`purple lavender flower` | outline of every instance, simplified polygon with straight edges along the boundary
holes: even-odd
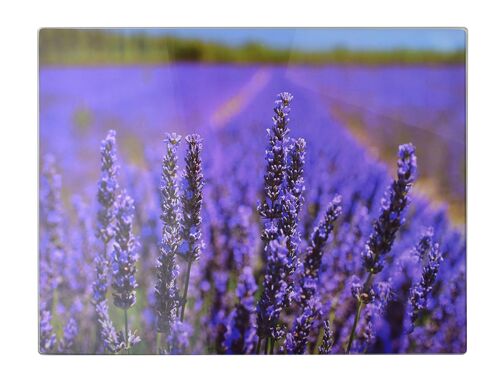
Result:
[[[40,245],[40,273],[39,280],[40,287],[39,310],[40,315],[39,338],[40,353],[50,353],[55,349],[56,341],[56,336],[53,331],[52,322],[52,310],[55,305],[54,298],[54,293],[62,281],[63,271],[63,264],[65,253],[65,248],[63,242],[63,222],[61,196],[61,177],[57,172],[55,166],[55,159],[51,156],[46,156],[41,178],[42,180],[40,205],[41,217],[43,221],[42,225],[45,229],[44,233],[44,237]]]
[[[295,320],[292,331],[286,335],[286,350],[288,354],[303,354],[307,348],[308,339],[314,320],[320,315],[321,305],[316,297],[313,297],[305,302],[303,302],[300,314]]]
[[[183,221],[182,235],[187,245],[186,250],[181,253],[188,263],[196,261],[199,259],[201,247],[201,232],[200,228],[201,222],[202,191],[204,183],[201,162],[201,157],[202,141],[200,136],[196,134],[186,136],[186,141],[188,145],[185,159],[186,167],[184,173],[184,181],[185,187],[181,198],[183,211]]]
[[[140,342],[140,338],[134,333],[128,331],[125,337],[123,332],[117,332],[109,315],[107,300],[105,300],[95,305],[98,319],[100,336],[104,344],[105,350],[110,353],[117,353],[130,348]]]
[[[286,170],[286,179],[288,191],[293,195],[296,201],[295,209],[299,215],[305,200],[303,194],[305,188],[304,181],[305,152],[306,144],[305,140],[302,138],[292,141],[292,147],[289,152],[287,169]]]
[[[118,166],[116,163],[116,131],[110,130],[108,134],[101,144],[101,178],[98,185],[97,199],[99,203],[99,209],[97,212],[97,234],[102,241],[107,243],[113,238],[114,234],[115,204],[118,188],[118,183],[116,178],[118,171]]]
[[[45,229],[44,238],[41,243],[40,260],[40,310],[49,309],[53,308],[53,295],[61,280],[63,260],[64,256],[62,204],[61,201],[61,177],[57,172],[55,166],[55,159],[51,156],[46,155],[42,175],[41,198],[40,202],[41,210],[42,225]]]
[[[225,335],[225,344],[226,352],[232,354],[250,354],[254,348],[256,335],[256,310],[254,302],[254,298],[257,288],[251,267],[247,266],[243,270],[240,276],[236,294],[237,294],[238,302],[234,310],[230,316]]]
[[[202,219],[201,215],[202,197],[202,191],[204,183],[202,168],[201,157],[202,141],[200,135],[193,134],[186,137],[186,141],[188,145],[187,152],[185,159],[186,167],[184,173],[185,188],[181,198],[182,204],[182,236],[184,240],[183,246],[181,246],[181,254],[188,264],[184,286],[183,294],[180,307],[180,320],[183,321],[188,291],[191,268],[193,262],[199,259],[201,248],[203,244],[201,238],[201,225]]]
[[[288,92],[279,93],[274,110],[273,127],[267,130],[269,143],[266,153],[266,173],[264,177],[264,189],[265,197],[264,202],[258,205],[258,210],[263,220],[264,226],[261,237],[264,243],[265,265],[264,289],[258,305],[258,333],[257,354],[260,349],[260,344],[263,339],[272,339],[277,340],[283,335],[283,331],[277,325],[282,308],[287,304],[288,294],[288,277],[294,266],[289,260],[288,246],[294,245],[292,255],[294,255],[297,242],[293,241],[288,242],[282,235],[290,237],[294,234],[294,226],[296,226],[296,209],[297,201],[293,195],[286,193],[287,144],[288,124],[289,105],[293,97]],[[299,174],[291,171],[292,176]],[[266,353],[268,345],[266,341]]]
[[[177,319],[177,314],[180,300],[178,288],[176,283],[179,270],[176,260],[177,251],[181,242],[180,235],[181,225],[180,227],[179,199],[177,181],[177,147],[180,143],[181,137],[175,134],[167,135],[167,153],[163,158],[162,175],[161,200],[162,212],[161,219],[163,223],[162,236],[162,241],[160,247],[160,255],[158,259],[157,270],[157,280],[155,290],[156,300],[157,332],[169,334],[171,327]]]
[[[97,254],[94,261],[96,274],[96,279],[93,284],[93,292],[92,294],[94,303],[98,303],[105,299],[108,287],[108,268],[109,262],[107,258],[103,255]]]
[[[413,249],[413,254],[417,257],[419,261],[423,261],[425,259],[433,245],[433,241],[434,231],[432,227],[425,230],[416,246]]]
[[[209,335],[209,342],[214,345],[215,351],[218,353],[225,353],[225,349],[224,344],[228,314],[230,309],[229,302],[228,286],[229,278],[229,273],[223,269],[218,269],[214,274],[214,281],[213,288],[214,292],[212,300],[212,306],[207,314],[208,318],[208,328],[212,331]]]
[[[116,149],[116,131],[110,130],[101,144],[101,178],[98,184],[98,194],[97,196],[99,205],[98,214],[98,228],[97,233],[99,238],[106,244],[111,241],[114,236],[115,202],[118,190],[117,175],[118,171]]]
[[[323,355],[330,354],[332,349],[333,343],[333,339],[329,321],[326,319],[323,323],[323,333],[322,342],[319,348],[318,349],[318,353]]]
[[[410,333],[414,330],[415,324],[422,313],[426,309],[428,296],[431,292],[439,270],[440,264],[442,260],[442,255],[438,244],[432,242],[432,232],[428,231],[423,235],[416,248],[417,252],[423,265],[420,281],[410,290],[409,305],[409,309],[408,313],[410,318],[410,325],[407,332]]]
[[[63,331],[63,336],[59,343],[58,351],[61,353],[72,353],[73,348],[75,340],[78,334],[78,327],[77,323],[75,319],[71,317],[66,324]]]
[[[363,305],[368,304],[373,301],[371,285],[373,276],[383,270],[383,264],[382,257],[391,251],[397,232],[404,223],[404,212],[410,200],[408,194],[416,178],[417,160],[415,153],[415,147],[411,144],[406,144],[399,147],[399,153],[397,177],[387,191],[382,200],[381,213],[379,217],[374,223],[373,230],[362,254],[363,265],[368,274],[362,288],[362,292],[357,297],[357,304],[356,313],[354,321],[346,348],[346,353],[349,353],[356,333],[356,327],[362,312]]]
[[[135,278],[137,257],[136,250],[136,242],[133,233],[133,229],[132,225],[134,213],[134,202],[124,191],[117,200],[116,228],[112,267],[112,273],[113,279],[112,283],[114,304],[119,308],[126,310],[135,304],[136,299],[135,290],[138,286]]]
[[[286,172],[286,167],[287,145],[289,129],[287,125],[289,121],[288,116],[290,110],[289,105],[293,98],[289,93],[283,92],[278,95],[274,112],[273,120],[274,124],[272,128],[267,130],[269,141],[269,145],[266,151],[266,173],[264,177],[265,197],[265,201],[258,206],[259,213],[264,220],[264,230],[262,234],[262,239],[266,244],[277,237],[280,228],[282,224],[282,199],[284,195],[284,184]]]
[[[96,305],[105,299],[108,286],[108,271],[109,261],[108,246],[114,236],[114,232],[116,212],[116,199],[118,191],[117,175],[118,167],[116,163],[116,147],[115,130],[109,130],[107,137],[101,142],[101,178],[98,184],[98,193],[97,197],[99,207],[97,213],[97,235],[103,243],[102,251],[98,251],[95,259],[96,277],[93,286],[93,300]]]
[[[288,252],[284,238],[272,240],[266,245],[267,260],[263,286],[263,292],[259,301],[257,311],[257,322],[258,327],[257,332],[259,339],[257,346],[257,353],[259,353],[259,343],[264,339],[270,339],[279,340],[283,335],[283,331],[278,325],[279,317],[285,301],[287,286],[285,279],[285,267],[287,263],[287,258]]]
[[[285,307],[289,306],[292,298],[294,285],[293,278],[297,268],[297,251],[301,241],[300,234],[298,229],[299,217],[304,201],[303,193],[305,188],[303,176],[305,160],[305,146],[306,144],[304,139],[298,139],[293,142],[289,155],[289,161],[286,170],[286,183],[287,189],[282,201],[283,205],[281,229],[287,238],[288,262],[285,269],[285,273],[287,284],[287,297],[285,300]]]
[[[112,263],[112,278],[113,298],[115,306],[124,310],[124,336],[123,341],[125,345],[125,349],[129,349],[133,343],[133,334],[129,331],[127,310],[136,303],[136,294],[137,282],[135,277],[137,257],[136,248],[136,242],[134,237],[132,224],[134,215],[134,204],[132,199],[123,191],[117,199],[117,205],[115,235],[115,239]]]
[[[251,218],[252,210],[246,206],[239,206],[237,210],[236,215],[232,217],[229,224],[230,230],[229,244],[232,251],[232,258],[234,261],[234,267],[240,274],[246,266],[252,266],[253,252],[254,251],[253,240],[254,236],[251,230]]]
[[[305,308],[309,300],[315,295],[318,283],[318,277],[325,246],[330,234],[333,230],[335,221],[338,219],[342,212],[341,202],[343,197],[336,195],[330,203],[323,219],[312,233],[310,246],[307,248],[306,255],[303,262],[303,266],[300,283],[301,289],[301,303]]]
[[[111,353],[116,353],[120,351],[125,348],[124,342],[120,338],[120,336],[117,332],[109,316],[107,301],[104,300],[96,305],[96,311],[98,319],[100,336],[104,344],[104,348]]]
[[[357,334],[358,338],[354,341],[350,352],[359,353],[365,353],[373,342],[375,338],[374,329],[374,325],[375,319],[378,314],[379,309],[375,303],[369,303],[366,307],[363,318],[357,327]]]
[[[307,342],[313,322],[320,312],[321,308],[316,292],[317,292],[319,271],[324,249],[329,236],[333,229],[335,222],[341,214],[342,210],[341,204],[342,198],[337,194],[330,204],[323,219],[315,229],[311,237],[311,243],[306,252],[306,256],[304,260],[300,281],[300,314],[296,319],[293,326],[292,332],[287,335],[286,347],[288,353],[296,354],[300,354],[304,353],[307,347]]]
[[[368,273],[375,274],[379,272],[383,269],[383,264],[382,257],[390,251],[394,242],[396,234],[399,229],[404,222],[404,212],[410,200],[408,194],[415,180],[417,167],[417,159],[415,153],[415,147],[411,144],[406,144],[399,147],[399,153],[397,179],[393,182],[391,186],[387,191],[381,203],[381,214],[374,224],[372,233],[362,254],[363,263],[365,268]]]
[[[56,343],[56,336],[53,330],[51,322],[52,315],[51,315],[50,311],[46,310],[42,310],[40,314],[40,328],[39,333],[40,331],[39,345],[40,353],[48,353],[52,352],[55,347]]]
[[[351,279],[351,283],[350,288],[352,296],[360,303],[367,304],[373,301],[375,297],[375,291],[371,288],[368,290],[365,289],[363,284],[357,276],[353,276]]]
[[[166,348],[160,351],[160,353],[165,354],[172,354],[174,355],[185,354],[187,349],[189,345],[189,326],[184,322],[177,320],[171,327],[171,333],[167,337]]]
[[[68,267],[70,273],[66,274],[71,278],[73,290],[87,299],[92,297],[92,289],[94,272],[93,267],[95,247],[95,233],[92,226],[93,214],[88,212],[89,205],[78,196],[73,196],[72,203],[77,217],[76,224],[73,236],[71,258]]]

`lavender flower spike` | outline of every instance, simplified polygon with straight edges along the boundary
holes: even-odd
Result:
[[[132,333],[128,332],[127,336],[124,336],[123,332],[117,332],[109,315],[107,300],[105,300],[96,305],[96,312],[98,319],[100,336],[104,344],[105,350],[110,353],[118,353],[135,345],[140,342],[140,338]]]
[[[316,293],[317,287],[318,275],[323,255],[324,248],[331,232],[333,230],[335,221],[338,219],[342,212],[342,205],[341,207],[342,198],[340,195],[336,195],[331,202],[322,220],[312,233],[310,246],[308,247],[305,255],[300,283],[301,287],[301,303],[304,308],[308,306],[309,300],[313,298]]]
[[[103,244],[102,251],[98,251],[95,261],[96,273],[96,278],[93,285],[93,301],[96,305],[105,299],[108,286],[108,269],[109,263],[108,246],[114,236],[114,231],[116,212],[116,200],[118,189],[118,185],[116,177],[118,169],[116,162],[116,143],[114,130],[109,130],[107,137],[101,142],[101,178],[98,184],[98,192],[97,235]]]
[[[261,237],[264,243],[264,248],[266,265],[264,281],[264,289],[258,305],[258,334],[257,353],[259,353],[261,340],[272,339],[277,340],[282,335],[282,331],[277,325],[282,308],[286,305],[288,285],[287,277],[290,267],[288,257],[287,239],[283,238],[284,228],[295,220],[295,206],[296,202],[290,194],[286,194],[286,180],[288,128],[288,115],[290,111],[289,105],[293,97],[287,92],[279,93],[274,110],[273,127],[267,130],[269,140],[269,144],[266,150],[266,172],[264,176],[264,188],[265,198],[264,202],[258,205],[258,211],[263,220],[264,227]],[[286,213],[283,208],[283,201],[286,205]],[[266,351],[268,346],[266,341]]]
[[[64,353],[72,353],[73,348],[76,337],[78,333],[78,327],[77,323],[75,319],[71,317],[66,324],[63,331],[63,336],[59,343],[59,349],[58,347],[59,352]]]
[[[406,208],[410,201],[408,194],[416,178],[417,166],[417,160],[415,152],[415,148],[411,143],[399,146],[398,159],[398,165],[397,178],[387,190],[381,202],[381,213],[378,219],[374,222],[373,230],[361,255],[364,267],[368,274],[363,286],[359,290],[359,297],[353,292],[357,299],[357,307],[354,321],[346,348],[346,353],[349,353],[355,336],[357,324],[362,311],[363,305],[373,302],[371,284],[373,276],[383,270],[383,256],[390,252],[397,233],[400,228],[404,223],[404,213]]]
[[[190,274],[192,263],[199,259],[202,244],[201,235],[201,225],[202,219],[201,215],[202,197],[202,192],[204,181],[202,171],[201,157],[202,141],[200,135],[193,134],[186,137],[186,141],[188,145],[187,152],[185,159],[186,166],[184,174],[185,188],[181,199],[183,208],[183,223],[182,236],[184,240],[184,246],[181,253],[188,264],[181,303],[180,320],[183,321],[188,291]]]
[[[136,248],[136,242],[133,233],[133,229],[132,225],[134,213],[134,206],[133,201],[124,190],[117,200],[117,206],[115,238],[112,266],[112,278],[113,298],[115,306],[124,310],[124,335],[125,349],[130,349],[130,338],[132,335],[128,328],[128,319],[127,310],[136,303],[136,294],[137,282],[135,277],[137,257]]]
[[[169,134],[165,141],[167,145],[167,152],[163,159],[162,174],[161,201],[162,210],[161,219],[163,223],[162,236],[162,240],[160,246],[160,255],[158,259],[157,270],[157,278],[155,290],[156,301],[157,331],[168,335],[173,325],[177,319],[177,313],[180,301],[179,296],[179,292],[176,283],[179,270],[176,260],[176,255],[181,241],[180,236],[180,225],[179,198],[177,182],[177,148],[180,142],[181,137],[175,134]]]
[[[423,233],[419,241],[412,251],[414,255],[418,258],[419,261],[424,261],[430,250],[433,246],[433,240],[434,232],[432,227],[428,227]]]
[[[303,193],[305,187],[303,178],[304,174],[306,141],[302,138],[298,139],[293,141],[289,156],[289,162],[286,171],[287,186],[289,193],[292,194],[296,201],[295,207],[297,214],[300,214],[304,201]]]
[[[396,234],[399,229],[404,222],[404,212],[409,202],[408,193],[416,179],[417,159],[415,153],[415,147],[411,144],[406,144],[399,147],[399,153],[397,179],[394,181],[382,200],[381,213],[374,225],[374,229],[370,237],[362,254],[363,264],[368,273],[373,274],[380,272],[383,268],[382,257],[390,251],[394,242]]]
[[[431,292],[438,273],[439,268],[442,257],[438,243],[432,244],[432,240],[429,245],[429,232],[423,235],[423,236],[418,245],[417,248],[421,261],[425,263],[422,270],[420,281],[410,290],[409,305],[409,309],[410,325],[408,329],[408,333],[413,332],[416,323],[422,312],[426,309],[428,296]]]
[[[321,354],[325,355],[326,354],[330,354],[332,349],[333,343],[333,339],[332,332],[330,328],[330,324],[328,320],[323,321],[323,333],[322,342],[318,350],[318,353]]]
[[[320,312],[321,308],[318,298],[316,294],[318,285],[318,277],[324,250],[328,238],[334,227],[334,223],[338,219],[342,212],[341,202],[343,197],[336,195],[330,204],[323,219],[315,229],[311,237],[311,243],[306,252],[306,256],[304,260],[302,274],[300,281],[301,290],[300,299],[301,313],[296,319],[293,326],[292,332],[287,335],[287,340],[286,344],[288,353],[297,354],[303,354],[307,347],[307,340],[314,320]]]
[[[282,216],[281,229],[287,238],[288,260],[285,270],[285,274],[288,288],[285,303],[286,308],[290,305],[293,293],[294,285],[294,275],[296,271],[298,263],[297,252],[301,239],[298,229],[299,216],[304,202],[303,192],[305,187],[303,176],[305,161],[305,140],[301,138],[293,142],[289,155],[289,162],[286,171],[286,184],[287,188],[282,200]]]
[[[262,234],[262,239],[266,243],[276,238],[279,230],[282,224],[282,198],[284,194],[284,184],[286,168],[287,140],[287,135],[289,132],[287,125],[289,121],[288,117],[290,101],[294,98],[288,93],[284,92],[279,94],[276,103],[273,120],[274,124],[272,128],[267,130],[269,138],[269,145],[266,151],[266,173],[264,177],[265,195],[265,202],[258,206],[258,210],[261,216],[264,220],[264,230]]]
[[[41,180],[41,198],[40,200],[42,224],[45,228],[40,246],[40,276],[39,280],[40,290],[40,310],[52,310],[54,302],[54,293],[60,282],[61,268],[63,259],[65,254],[63,240],[63,222],[61,192],[61,177],[56,170],[54,157],[49,155],[44,158],[44,165]]]
[[[118,168],[117,164],[116,145],[116,132],[111,129],[101,144],[101,178],[98,184],[98,201],[99,205],[98,214],[98,229],[97,233],[99,238],[105,243],[110,242],[114,235],[115,203],[118,188],[117,177]]]
[[[39,347],[40,353],[50,353],[54,348],[56,344],[56,336],[53,330],[51,323],[51,315],[50,311],[42,310],[40,314],[40,330]]]
[[[117,207],[115,240],[112,265],[112,274],[113,280],[112,282],[114,303],[116,307],[126,310],[135,304],[137,283],[135,278],[137,257],[136,250],[136,242],[133,233],[133,229],[132,225],[134,212],[134,206],[133,201],[124,191],[119,197],[117,201],[118,207]]]
[[[186,136],[186,141],[188,145],[187,152],[185,159],[186,166],[184,174],[185,189],[182,196],[183,216],[183,237],[188,245],[188,250],[182,254],[188,262],[193,262],[199,259],[201,247],[201,232],[200,228],[201,222],[202,189],[204,184],[201,161],[201,157],[202,141],[200,136],[196,134]]]
[[[177,320],[171,327],[171,332],[167,339],[166,345],[166,349],[161,349],[160,352],[162,354],[172,354],[174,355],[185,354],[187,349],[189,345],[189,334],[190,326],[183,322]]]
[[[254,296],[257,288],[251,267],[246,266],[240,276],[237,290],[238,304],[230,317],[225,336],[225,346],[227,353],[234,354],[247,354],[251,353],[255,345],[256,331],[256,318],[254,300]]]
[[[264,278],[263,291],[258,305],[257,312],[258,332],[259,341],[257,345],[257,353],[259,353],[259,342],[264,339],[271,339],[278,340],[282,337],[283,331],[278,327],[279,317],[285,301],[287,286],[284,269],[287,263],[287,251],[285,238],[270,241],[266,248],[267,257],[266,270]],[[265,348],[267,350],[267,343]]]
[[[120,351],[125,348],[123,340],[117,332],[109,316],[107,301],[104,300],[96,305],[96,312],[98,319],[100,336],[104,344],[105,350],[111,353],[116,353]]]
[[[288,354],[304,354],[307,348],[308,339],[313,322],[320,313],[321,307],[317,297],[314,297],[306,302],[308,304],[302,306],[301,314],[296,319],[291,333],[288,333],[286,339],[286,348]]]

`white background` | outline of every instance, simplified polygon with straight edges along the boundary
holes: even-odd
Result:
[[[445,1],[346,1],[340,2],[307,0],[299,7],[277,0],[239,2],[210,0],[197,2],[183,0],[169,1],[42,1],[3,1],[0,13],[0,254],[0,376],[6,379],[15,378],[86,379],[90,377],[121,379],[190,379],[194,377],[241,378],[295,378],[320,379],[397,378],[414,379],[443,377],[452,379],[498,373],[500,288],[497,280],[500,276],[499,143],[500,104],[498,11],[486,2]],[[138,357],[40,356],[37,351],[37,219],[37,32],[39,27],[62,27],[151,26],[442,26],[467,27],[469,31],[468,74],[468,351],[465,355],[448,356],[282,357]]]

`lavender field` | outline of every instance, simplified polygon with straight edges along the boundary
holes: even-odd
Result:
[[[465,353],[466,347],[465,132],[465,71],[462,65],[417,66],[299,66],[172,64],[160,66],[41,67],[39,87],[40,188],[39,231],[39,349],[41,353],[110,354],[301,354],[422,353]]]

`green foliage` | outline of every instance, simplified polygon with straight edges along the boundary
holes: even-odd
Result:
[[[237,47],[231,47],[220,43],[204,42],[199,40],[179,38],[165,35],[155,36],[143,33],[125,34],[119,30],[79,29],[42,29],[39,33],[39,57],[40,65],[90,65],[113,64],[155,64],[176,62],[237,63],[286,64],[355,64],[372,65],[395,64],[465,64],[465,51],[443,52],[427,50],[406,50],[402,49],[381,51],[353,51],[342,48],[326,51],[309,52],[298,50],[274,49],[262,44],[253,42]]]

